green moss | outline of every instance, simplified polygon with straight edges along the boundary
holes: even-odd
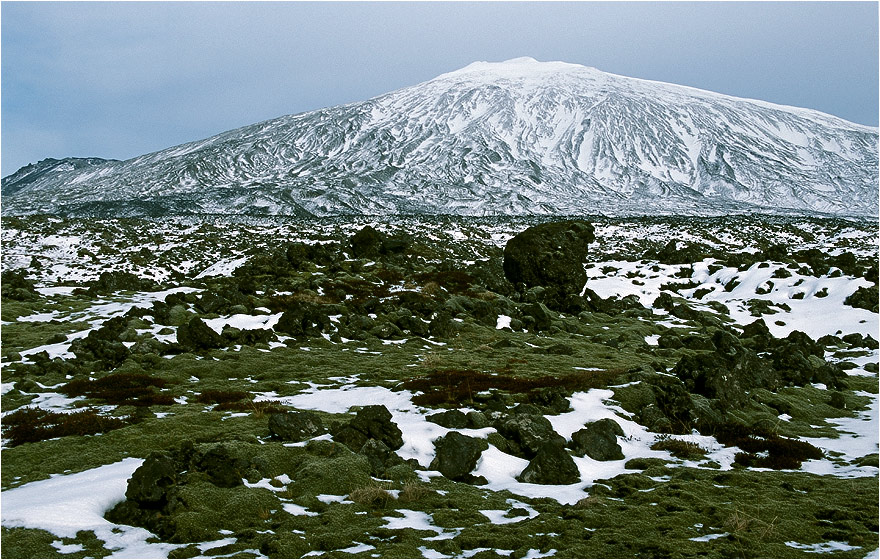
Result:
[[[44,321],[42,322],[15,322],[3,326],[2,349],[0,354],[5,358],[14,352],[18,352],[48,344],[55,337],[67,335],[91,328],[87,322],[60,322]],[[7,303],[3,302],[3,309],[5,314]]]
[[[75,538],[61,538],[46,531],[37,529],[13,528],[2,527],[0,534],[2,538],[2,545],[0,549],[3,558],[102,558],[110,555],[111,551],[106,549],[92,531],[79,531]],[[66,545],[79,545],[81,550],[74,552],[62,554],[56,546],[57,544]]]
[[[180,487],[179,495],[185,504],[185,511],[173,514],[173,524],[175,532],[171,542],[201,542],[223,538],[219,531],[223,530],[242,531],[248,528],[261,529],[271,528],[273,517],[285,515],[278,497],[271,491],[261,488],[248,488],[241,486],[230,488],[220,488],[209,482],[191,482]]]

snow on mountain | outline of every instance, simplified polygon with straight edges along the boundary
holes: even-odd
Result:
[[[2,180],[3,214],[46,212],[77,215],[156,215],[201,213],[306,215],[373,214],[718,214],[733,212],[789,212],[876,216],[878,205],[878,130],[815,111],[726,96],[693,88],[614,75],[581,65],[521,58],[499,63],[477,62],[423,83],[361,102],[277,118],[125,161],[103,163],[32,177],[25,185],[15,179],[21,171]]]

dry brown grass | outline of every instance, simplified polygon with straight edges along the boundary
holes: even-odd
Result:
[[[756,515],[752,515],[737,507],[727,518],[724,523],[724,528],[737,538],[745,538],[748,532],[750,538],[756,538],[762,541],[776,533],[776,522],[779,518],[775,515],[769,522],[764,520],[759,517],[760,511]]]
[[[399,502],[416,502],[433,493],[433,492],[422,483],[414,481],[409,481],[404,484],[398,498]]]
[[[356,503],[367,506],[386,508],[389,502],[394,501],[394,497],[383,484],[372,482],[368,485],[356,488],[350,492],[348,497]]]
[[[422,288],[422,293],[428,296],[432,297],[440,294],[444,291],[437,282],[433,281],[428,281]]]
[[[660,436],[655,443],[651,445],[651,450],[661,450],[668,451],[674,456],[681,459],[692,460],[697,460],[705,457],[708,451],[695,443],[673,438]]]
[[[422,356],[420,363],[420,365],[426,369],[432,370],[440,368],[444,364],[445,360],[441,354],[435,352],[431,352]]]
[[[323,296],[321,296],[314,292],[310,291],[301,291],[289,296],[290,300],[316,304],[326,304],[333,303],[333,299]]]

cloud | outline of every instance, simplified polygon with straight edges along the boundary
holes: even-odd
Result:
[[[3,2],[2,8],[3,164],[4,171],[46,156],[39,142],[19,135],[64,136],[72,153],[128,157],[275,117],[364,99],[423,81],[478,60],[501,60],[521,56],[581,63],[614,73],[679,83],[730,94],[811,107],[867,124],[877,123],[877,5],[872,3],[806,3],[451,2]]]

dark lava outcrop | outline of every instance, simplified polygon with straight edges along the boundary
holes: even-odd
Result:
[[[503,252],[503,267],[506,278],[515,285],[524,285],[528,287],[542,286],[553,289],[561,294],[580,294],[587,280],[583,264],[586,260],[588,244],[595,240],[593,225],[583,221],[566,221],[548,223],[532,226],[509,240]]]

